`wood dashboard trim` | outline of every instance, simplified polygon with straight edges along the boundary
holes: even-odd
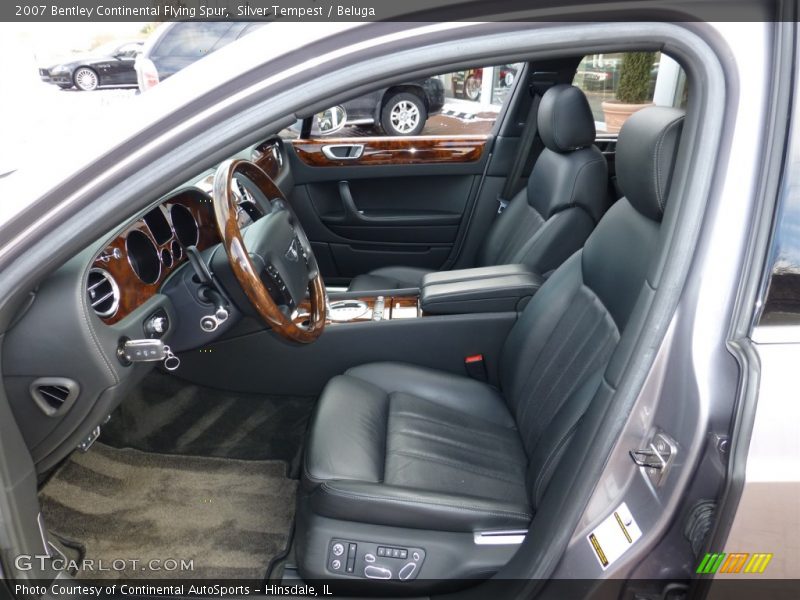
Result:
[[[292,140],[293,149],[302,162],[312,167],[403,165],[474,162],[480,159],[491,136],[466,136],[426,137],[414,136],[401,138],[393,137],[337,138],[302,139]],[[338,160],[328,158],[323,152],[323,147],[333,145],[356,145],[364,144],[363,152],[359,158]]]
[[[123,319],[156,294],[166,278],[187,260],[186,249],[177,239],[169,213],[170,208],[176,204],[182,205],[190,211],[198,226],[199,232],[196,247],[201,250],[219,243],[210,197],[199,190],[187,189],[168,199],[158,207],[165,211],[172,230],[172,235],[169,240],[162,244],[157,244],[147,225],[140,219],[126,229],[116,238],[110,242],[93,262],[91,267],[102,269],[111,275],[119,288],[120,299],[116,312],[108,317],[100,317],[104,323],[113,324]],[[181,248],[181,256],[168,267],[162,263],[158,279],[152,283],[144,283],[135,273],[128,257],[126,246],[127,236],[134,231],[139,231],[148,237],[159,252],[170,247],[174,240]]]

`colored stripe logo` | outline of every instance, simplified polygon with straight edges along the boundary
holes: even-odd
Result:
[[[773,553],[707,553],[696,570],[696,574],[710,574],[721,573],[732,574],[747,573],[758,574],[763,573],[773,557]]]

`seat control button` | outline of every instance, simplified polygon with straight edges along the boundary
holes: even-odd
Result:
[[[368,553],[364,556],[364,560],[368,563],[373,563],[377,560],[376,559],[375,555]]]
[[[331,564],[332,569],[335,570],[339,570],[341,567],[341,561],[337,559],[334,559]]]
[[[406,580],[410,578],[413,574],[417,566],[414,562],[410,562],[403,566],[399,572],[399,578],[402,580]]]
[[[333,545],[332,551],[335,556],[341,556],[344,552],[344,548],[343,544],[339,543],[337,543]]]
[[[419,561],[421,557],[419,553],[415,551],[414,553],[413,551],[412,557],[415,562],[417,562]]]
[[[373,565],[367,565],[364,570],[365,577],[373,579],[385,579],[383,580],[391,579],[392,575],[392,571],[386,568]]]

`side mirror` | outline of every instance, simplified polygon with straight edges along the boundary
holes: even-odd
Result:
[[[315,115],[313,120],[312,133],[321,136],[331,135],[339,131],[345,127],[347,120],[347,113],[343,106],[337,105]]]

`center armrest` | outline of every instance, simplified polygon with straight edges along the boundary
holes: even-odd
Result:
[[[427,314],[457,314],[487,312],[501,312],[521,310],[543,283],[543,277],[528,270],[523,265],[501,265],[497,266],[433,273],[425,275],[421,289],[420,300],[422,311]]]

